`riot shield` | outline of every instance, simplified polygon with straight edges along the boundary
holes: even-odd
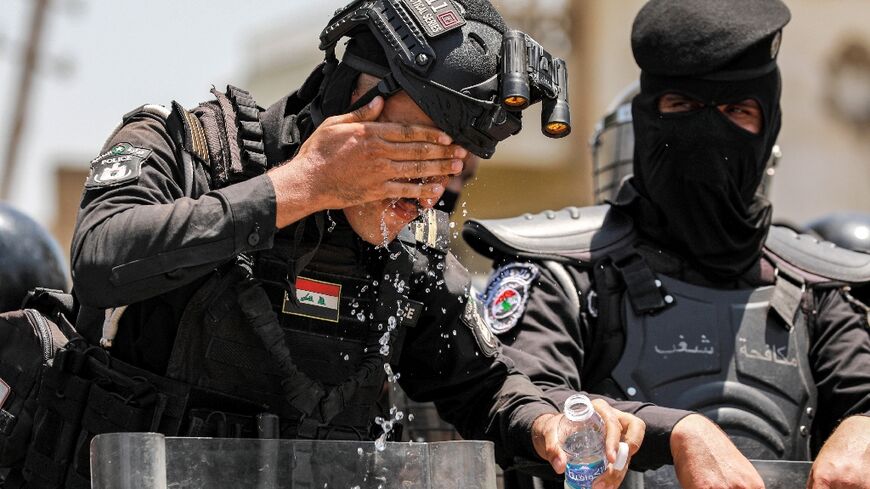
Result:
[[[96,436],[91,445],[92,489],[99,489],[248,489],[307,489],[311,488],[372,489],[496,489],[494,446],[490,442],[456,441],[430,443],[407,443],[387,442],[381,451],[371,442],[188,438],[173,438],[151,433],[117,433]]]

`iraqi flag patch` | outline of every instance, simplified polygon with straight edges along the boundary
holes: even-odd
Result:
[[[341,285],[297,276],[296,285],[296,302],[292,301],[285,291],[282,311],[286,314],[295,315],[333,322],[339,322],[339,307],[341,295]]]
[[[494,273],[490,280],[483,297],[485,304],[485,316],[487,324],[493,333],[502,334],[510,330],[516,325],[523,313],[528,300],[531,286],[540,273],[537,266],[527,263],[513,263],[501,267]]]

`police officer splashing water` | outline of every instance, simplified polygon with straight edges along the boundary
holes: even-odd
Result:
[[[129,112],[90,167],[72,246],[73,283],[81,305],[76,324],[82,338],[61,352],[45,375],[57,396],[39,400],[32,445],[21,463],[24,478],[35,487],[76,487],[88,480],[87,445],[93,434],[109,431],[152,431],[183,436],[374,440],[388,420],[377,402],[388,374],[415,400],[432,401],[464,437],[496,441],[498,461],[505,465],[526,458],[560,474],[566,465],[557,437],[558,409],[501,352],[501,346],[484,324],[482,304],[469,294],[469,275],[447,248],[448,227],[444,214],[434,210],[449,177],[459,174],[469,153],[489,159],[499,142],[521,131],[521,110],[534,103],[543,103],[542,132],[556,138],[570,132],[566,65],[526,34],[508,29],[498,12],[486,0],[430,1],[356,1],[336,13],[319,40],[326,59],[299,89],[263,110],[244,89],[212,90],[215,99],[192,109],[146,105]],[[595,404],[608,429],[608,455],[613,458],[621,436],[636,448],[642,439],[642,422],[603,403]],[[349,37],[342,59],[336,56],[336,44]],[[614,488],[622,475],[616,473],[608,485]]]

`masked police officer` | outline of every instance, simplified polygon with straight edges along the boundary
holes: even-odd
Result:
[[[496,440],[501,464],[517,458],[541,459],[564,471],[565,457],[558,447],[556,410],[501,352],[482,319],[482,303],[468,296],[468,274],[445,247],[448,230],[444,216],[432,210],[449,176],[459,174],[469,152],[488,159],[499,142],[521,130],[520,110],[531,103],[544,101],[544,132],[557,137],[569,131],[566,67],[525,34],[507,30],[501,17],[486,0],[439,1],[379,0],[353,3],[338,12],[320,37],[326,58],[301,88],[263,111],[245,91],[232,87],[193,110],[144,106],[129,113],[90,167],[72,246],[74,288],[82,304],[77,327],[90,344],[110,350],[113,368],[137,373],[128,384],[156,386],[157,396],[141,396],[142,388],[71,409],[72,390],[86,384],[79,370],[95,362],[69,353],[54,362],[51,386],[67,402],[45,401],[38,416],[53,422],[40,423],[25,468],[26,476],[48,484],[81,479],[87,466],[76,466],[96,425],[122,431],[157,430],[189,436],[238,436],[369,439],[382,435],[382,426],[372,426],[385,380],[397,380],[414,399],[435,401],[441,415],[467,437]],[[642,436],[642,421],[598,404],[608,423],[608,455],[613,461],[620,432],[636,450]],[[513,67],[522,91],[502,96],[499,65]],[[342,37],[351,38],[340,63],[334,49]],[[51,426],[64,426],[64,436],[50,437]],[[617,484],[622,475],[613,469],[605,482]],[[149,414],[129,417],[130,404]],[[106,407],[124,399],[124,409]],[[101,381],[100,393],[116,378]],[[163,397],[158,409],[147,403]]]
[[[771,206],[759,190],[780,126],[780,78],[776,60],[789,11],[779,0],[699,1],[652,0],[643,7],[633,25],[632,48],[641,72],[639,93],[633,100],[634,147],[633,172],[610,206],[575,208],[505,220],[468,223],[463,235],[477,250],[494,258],[498,267],[485,292],[487,321],[519,368],[557,400],[580,388],[618,398],[646,401],[702,413],[635,411],[647,424],[646,444],[633,460],[640,470],[673,462],[682,487],[760,487],[761,479],[746,459],[814,460],[809,487],[869,487],[865,469],[870,463],[870,347],[866,310],[849,298],[847,286],[870,281],[870,258],[770,225]],[[731,438],[727,438],[707,418],[717,422]]]

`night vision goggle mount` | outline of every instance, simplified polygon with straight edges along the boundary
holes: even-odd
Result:
[[[440,36],[466,25],[452,0],[359,0],[337,11],[320,36],[320,49],[326,52],[327,65],[337,65],[335,48],[339,40],[361,29],[369,29],[386,53],[390,67],[373,68],[372,64],[345,56],[344,61],[357,69],[382,77],[381,83],[354,105],[360,106],[378,95],[389,96],[403,88],[440,128],[452,136],[455,142],[484,158],[492,157],[497,143],[517,133],[522,127],[521,112],[534,103],[542,101],[542,132],[553,139],[567,136],[571,130],[567,67],[564,60],[554,57],[528,35],[515,29],[503,33],[498,73],[477,85],[455,89],[436,82],[430,76],[438,61],[438,54],[432,44],[438,42]],[[449,10],[452,14],[445,23],[443,15],[428,15],[440,9]]]

